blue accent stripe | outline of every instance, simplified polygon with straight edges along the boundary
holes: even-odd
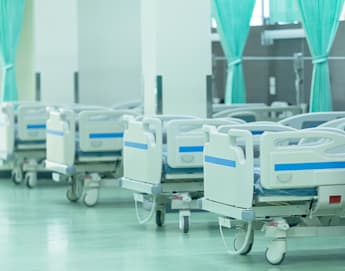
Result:
[[[90,133],[89,136],[90,139],[106,139],[119,138],[123,138],[124,134],[125,133]]]
[[[28,129],[46,129],[46,124],[29,124],[25,127]]]
[[[334,169],[345,169],[345,161],[338,161],[336,162],[319,162],[299,163],[278,164],[275,164],[274,169],[276,171],[292,171],[309,170],[313,170]]]
[[[255,130],[251,131],[252,135],[261,135],[265,132],[262,130]]]
[[[146,150],[148,149],[148,145],[146,144],[134,142],[129,141],[125,141],[124,146],[127,147],[133,148],[137,149]]]
[[[214,164],[218,165],[223,166],[234,168],[236,167],[236,161],[232,160],[225,159],[211,156],[205,156],[204,161],[207,163]]]
[[[204,147],[202,146],[180,146],[179,148],[179,152],[182,153],[198,152],[203,152]]]
[[[55,130],[48,129],[47,132],[47,134],[58,136],[63,136],[64,134],[64,132],[63,131]]]

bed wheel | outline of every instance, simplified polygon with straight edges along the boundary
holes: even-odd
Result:
[[[35,172],[27,172],[25,175],[25,183],[28,188],[30,188],[30,189],[35,187],[37,183],[37,173]]]
[[[190,224],[190,216],[181,216],[180,219],[180,229],[183,230],[183,233],[187,233],[189,232]]]
[[[96,205],[97,204],[98,196],[98,191],[95,189],[91,190],[90,190],[85,193],[83,199],[84,204],[88,207],[92,207]]]
[[[156,213],[156,224],[158,227],[162,227],[164,225],[165,219],[165,212],[162,210],[157,210]]]
[[[267,262],[273,265],[279,265],[284,261],[286,254],[286,240],[284,239],[276,239],[278,240],[273,240],[266,250],[265,253],[265,257]]]
[[[234,240],[233,246],[235,251],[238,251],[242,246],[246,236],[246,232],[242,230],[240,230],[240,231],[236,233]],[[254,240],[254,231],[251,232],[251,233],[249,242],[246,248],[240,255],[246,255],[250,253],[252,249]]]
[[[67,189],[66,195],[67,199],[71,202],[76,202],[80,199],[80,195],[78,195],[71,187]]]
[[[14,184],[18,185],[21,184],[23,177],[23,173],[21,169],[22,168],[17,168],[13,169],[11,176],[11,180],[12,180]]]
[[[83,193],[83,179],[78,175],[74,175],[70,177],[70,182],[71,184],[67,191],[66,196],[69,201],[73,202],[77,202],[81,197]]]

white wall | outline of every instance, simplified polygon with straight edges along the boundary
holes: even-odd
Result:
[[[69,103],[74,101],[74,74],[78,69],[78,22],[77,18],[78,12],[78,0],[35,0],[34,11],[34,15],[35,21],[34,25],[35,29],[35,48],[34,52],[35,58],[35,70],[41,73],[41,101],[49,103]]]
[[[79,0],[79,49],[80,93],[80,102],[86,104],[109,105],[128,101],[141,98],[141,68],[140,35],[140,0]]]
[[[171,0],[167,1],[157,0],[142,0],[142,34],[143,62],[145,97],[145,113],[154,113],[155,109],[153,105],[155,101],[156,84],[155,79],[157,75],[161,75],[163,79],[163,114],[189,114],[204,117],[207,115],[207,98],[206,77],[211,74],[211,48],[210,25],[210,0]]]

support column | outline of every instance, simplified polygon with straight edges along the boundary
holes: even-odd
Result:
[[[210,15],[210,0],[141,0],[142,51],[142,64],[145,113],[150,114],[160,113],[165,114],[174,114],[193,115],[206,118],[209,107],[207,101],[211,102],[211,54]]]

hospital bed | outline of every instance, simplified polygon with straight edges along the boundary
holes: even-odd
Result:
[[[50,111],[47,123],[47,153],[46,168],[58,174],[54,174],[57,181],[61,175],[68,178],[70,182],[70,186],[67,191],[67,199],[76,203],[82,196],[84,204],[91,207],[97,203],[100,186],[116,186],[118,183],[117,178],[122,175],[122,145],[123,133],[122,118],[124,114],[129,115],[137,115],[136,111],[122,110],[115,110],[100,108],[75,107],[71,109],[64,108]]]
[[[245,255],[250,252],[254,241],[254,227],[262,223],[266,236],[272,239],[267,248],[265,254],[266,260],[273,265],[277,265],[283,262],[287,249],[287,238],[294,237],[307,237],[325,235],[345,235],[345,228],[340,221],[345,215],[344,203],[345,191],[345,133],[339,129],[326,127],[320,127],[311,129],[269,132],[262,133],[259,137],[249,129],[237,127],[228,129],[211,127],[205,127],[206,134],[208,139],[204,151],[204,174],[205,194],[202,204],[203,209],[219,215],[219,223],[221,235],[227,246],[223,233],[223,227],[230,228],[236,226],[237,230],[233,243],[234,251],[227,251],[231,254]]]
[[[218,113],[222,111],[234,109],[239,108],[243,108],[260,107],[267,107],[267,105],[263,103],[242,103],[238,104],[213,104],[212,107],[212,113],[213,115]]]
[[[258,107],[253,107],[245,108],[247,107],[231,109],[221,111],[213,115],[214,118],[222,118],[226,117],[239,118],[247,122],[264,121],[274,121],[276,122],[291,116],[297,115],[303,113],[303,106],[256,106]]]
[[[345,112],[343,111],[336,111],[334,112],[320,112],[306,113],[293,116],[287,118],[280,121],[281,124],[299,129],[312,128],[319,126],[327,122],[341,118],[345,118]]]
[[[48,116],[45,105],[32,102],[16,102],[14,103],[1,103],[0,108],[0,158],[3,164],[8,165],[12,169],[11,179],[15,184],[19,184],[24,181],[26,185],[30,188],[34,187],[37,182],[37,172],[45,170],[42,163],[45,157],[46,123]]]
[[[143,105],[142,101],[138,100],[134,100],[136,101],[132,101],[124,103],[115,104],[111,106],[112,109],[117,110],[134,110],[138,112],[138,113],[142,113],[143,111]]]
[[[133,191],[137,217],[140,224],[146,223],[155,215],[157,226],[163,226],[167,204],[171,204],[171,208],[179,211],[179,227],[185,233],[189,232],[191,209],[199,209],[196,200],[203,195],[203,179],[202,158],[204,139],[202,128],[204,124],[222,125],[223,124],[239,123],[242,121],[235,119],[201,119],[185,116],[166,116],[147,116],[138,118],[126,117],[126,123],[123,152],[124,168],[124,176],[121,182],[121,187]],[[141,203],[144,210],[149,211],[146,217],[139,209]]]

